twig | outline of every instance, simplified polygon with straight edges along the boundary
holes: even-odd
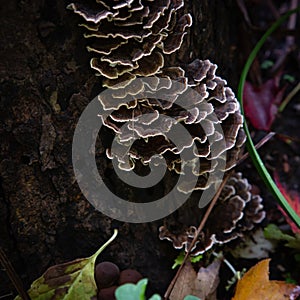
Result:
[[[297,20],[297,14],[294,14],[290,16],[289,21],[287,27],[288,30],[292,30],[295,29]],[[289,34],[286,38],[287,47],[290,48],[293,46],[295,39],[295,37],[290,35]],[[291,0],[291,3],[290,10],[296,9],[298,6],[298,0]]]
[[[180,266],[175,276],[172,280],[164,296],[164,300],[168,300],[171,293],[183,267],[189,255],[197,240],[200,233],[203,229],[206,222],[221,192],[230,176],[232,172],[229,172],[224,178],[222,183],[219,187],[217,192],[211,202],[199,226],[191,244],[188,250],[185,255],[183,262]]]
[[[236,0],[238,6],[242,13],[246,23],[249,27],[253,29],[254,27],[250,19],[247,9],[243,0]]]
[[[10,293],[3,295],[0,296],[0,299],[3,299],[14,295],[13,294],[11,291]]]
[[[255,146],[255,148],[256,150],[263,146],[266,142],[267,142],[275,135],[277,134],[274,132],[269,132],[266,136],[261,139]],[[248,152],[246,153],[237,161],[236,165],[238,165],[242,163],[243,161],[249,157],[249,153]]]
[[[277,137],[282,140],[286,142],[288,145],[289,143],[290,142],[295,142],[300,143],[300,138],[294,137],[287,135],[279,133],[276,133],[276,137]]]
[[[266,1],[269,8],[275,18],[277,19],[281,16],[280,15],[275,6],[272,0],[268,0]]]
[[[272,68],[271,71],[272,74],[275,74],[280,67],[281,67],[289,53],[292,51],[293,46],[295,42],[295,37],[292,35],[288,35],[286,38],[286,43],[284,49],[283,47],[283,52],[278,59]],[[295,29],[296,25],[297,18],[297,14],[292,14],[289,18],[288,24],[287,25],[287,29],[288,31],[292,31]],[[295,10],[298,6],[298,0],[291,0],[290,10]]]
[[[23,300],[30,300],[30,298],[26,291],[24,290],[23,285],[21,280],[14,269],[6,255],[2,248],[0,246],[0,262],[5,270],[8,276],[9,277],[20,296]]]
[[[295,95],[299,92],[300,88],[300,81],[295,87],[286,97],[282,102],[278,110],[280,112],[282,112],[285,108],[286,106]]]
[[[288,136],[283,134],[273,132],[269,132],[266,136],[261,139],[255,146],[256,151],[257,150],[260,148],[266,143],[274,136],[286,140],[288,139],[295,142],[300,142],[300,139],[295,137]],[[242,155],[235,165],[235,166],[239,165],[243,162],[250,156],[248,151],[246,153]]]

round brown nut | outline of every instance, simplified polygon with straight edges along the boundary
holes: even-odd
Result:
[[[97,264],[95,268],[95,279],[98,289],[102,289],[110,287],[119,279],[120,272],[119,269],[117,265],[111,262],[102,262],[98,264]]]
[[[119,281],[119,285],[121,285],[127,283],[136,283],[144,277],[137,271],[132,269],[127,269],[122,271],[121,270]]]
[[[97,300],[113,300],[117,299],[115,297],[115,291],[117,288],[117,286],[112,286],[108,288],[106,288],[99,290],[97,297]]]

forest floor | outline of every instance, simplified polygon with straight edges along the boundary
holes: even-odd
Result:
[[[55,163],[70,165],[70,158],[65,156],[72,138],[68,133],[68,126],[73,127],[79,111],[88,103],[87,95],[95,97],[102,89],[89,68],[89,57],[80,55],[84,46],[80,33],[71,31],[77,26],[75,18],[68,23],[61,21],[69,15],[65,8],[64,0],[54,8],[48,3],[41,12],[38,4],[29,8],[23,0],[20,5],[12,1],[1,7],[1,16],[5,16],[0,33],[5,45],[0,46],[0,97],[0,119],[1,147],[0,234],[0,247],[7,250],[7,256],[28,289],[33,279],[51,265],[76,258],[90,255],[106,238],[98,238],[99,227],[108,237],[112,221],[98,221],[92,209],[82,200],[75,202],[68,213],[62,212],[69,222],[69,228],[58,229],[60,221],[59,216],[46,215],[58,226],[53,231],[56,236],[53,242],[50,237],[52,233],[44,235],[27,226],[28,222],[35,222],[36,215],[32,214],[32,220],[22,220],[22,225],[9,222],[19,216],[10,216],[10,210],[17,202],[10,203],[5,190],[19,189],[26,179],[26,188],[21,196],[16,192],[10,197],[15,200],[33,193],[51,201],[58,196],[62,201],[52,209],[67,209],[67,197],[80,198],[78,189],[69,181],[64,181],[64,176],[73,173],[70,169],[55,172]],[[298,85],[300,81],[300,18],[298,13],[294,21],[290,19],[285,23],[269,38],[257,57],[250,71],[244,96],[247,101],[246,113],[254,143],[258,142],[270,132],[276,133],[258,150],[269,171],[283,192],[291,198],[293,207],[300,215],[300,94]],[[124,236],[119,245],[112,249],[116,255],[104,254],[105,258],[125,267],[133,265],[143,276],[149,278],[149,293],[158,292],[163,295],[175,273],[170,264],[179,253],[174,250],[170,255],[156,253],[161,249],[171,249],[166,246],[153,246],[154,241],[153,235],[146,243],[142,238],[133,245]],[[237,1],[243,21],[238,39],[240,52],[239,58],[240,70],[259,38],[278,17],[295,5],[299,1]],[[252,258],[235,258],[228,249],[223,249],[225,257],[236,270],[248,269],[264,257],[270,257],[270,278],[300,284],[300,247],[287,247],[283,239],[272,246],[263,244],[252,250]],[[261,228],[274,223],[283,232],[294,237],[298,229],[291,230],[291,221],[281,212],[277,203],[264,184],[249,157],[235,168],[243,173],[253,186],[254,191],[262,196],[266,216]],[[40,114],[49,115],[51,111],[57,112],[52,121],[61,128],[56,137],[63,143],[58,150],[49,141],[44,141],[45,154],[42,163],[45,172],[49,172],[51,181],[42,176],[38,188],[32,185],[32,175],[27,168],[38,160],[38,153],[41,140],[39,136],[47,130],[51,133],[52,127],[41,128]],[[225,291],[232,274],[226,265],[222,264],[219,275],[218,300],[232,299],[236,285]],[[4,269],[0,269],[0,299],[12,299],[16,292]],[[122,226],[121,232],[133,232],[138,236],[140,230],[157,231],[156,224],[139,227]],[[57,184],[61,190],[53,196],[46,186]],[[34,254],[44,252],[50,254],[42,260],[34,258]],[[291,98],[281,113],[277,110],[290,94]],[[47,237],[42,248],[34,246],[43,236]],[[33,246],[21,256],[22,244]],[[32,209],[33,202],[27,202],[19,209]],[[140,260],[137,251],[143,251],[145,244],[149,246]],[[13,178],[16,172],[23,174],[25,179]],[[20,241],[8,240],[11,236],[21,236]],[[33,238],[28,240],[25,233],[32,231]],[[264,247],[270,247],[265,256],[261,254]],[[128,249],[127,255],[122,256],[121,249]],[[36,190],[45,188],[44,196]],[[21,166],[12,165],[11,161],[17,161]],[[53,230],[46,225],[41,230]],[[72,98],[74,91],[82,91]],[[80,226],[75,224],[85,217]],[[23,14],[15,14],[20,8]],[[85,237],[85,230],[89,231],[89,236]],[[257,115],[257,107],[262,110]],[[49,134],[46,139],[54,138]],[[55,159],[51,157],[53,149]],[[78,236],[74,239],[72,232]]]

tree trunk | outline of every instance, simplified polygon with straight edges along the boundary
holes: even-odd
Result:
[[[79,18],[65,8],[69,1],[44,0],[22,1],[13,0],[5,3],[0,10],[1,22],[0,30],[2,42],[0,50],[1,93],[0,108],[1,119],[0,128],[1,143],[0,150],[1,159],[0,164],[0,233],[1,245],[27,288],[33,280],[40,276],[49,266],[76,258],[89,256],[110,237],[115,226],[119,228],[118,238],[103,254],[102,258],[115,262],[121,268],[135,268],[151,281],[151,290],[163,293],[173,275],[171,268],[174,258],[177,254],[168,243],[159,241],[157,229],[161,221],[144,224],[132,224],[117,222],[95,210],[83,196],[76,182],[72,166],[72,140],[75,127],[79,117],[88,102],[92,100],[102,89],[100,80],[89,67],[89,54],[85,49],[85,41],[82,36],[83,30],[77,25]],[[236,42],[238,19],[235,1],[205,1],[187,1],[186,10],[192,14],[193,25],[185,39],[182,48],[175,58],[169,59],[168,64],[187,63],[196,58],[209,59],[219,65],[218,73],[229,82],[232,87],[236,87],[239,72],[236,58],[238,49]],[[15,291],[4,270],[0,270],[0,296]],[[102,154],[100,167],[103,172],[107,163],[106,158]]]

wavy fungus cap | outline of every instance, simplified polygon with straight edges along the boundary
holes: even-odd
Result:
[[[118,1],[114,0],[90,0],[77,3],[72,3],[67,6],[83,18],[85,23],[80,25],[86,28],[86,32],[84,35],[88,40],[88,51],[92,52],[95,56],[91,61],[91,67],[96,70],[98,75],[104,75],[103,86],[110,87],[118,83],[132,80],[138,76],[150,76],[156,74],[164,65],[164,56],[172,53],[179,49],[182,43],[187,27],[192,26],[192,19],[190,15],[183,12],[184,0],[123,0]]]
[[[181,67],[163,68],[160,73],[153,77],[145,83],[141,80],[132,85],[118,85],[106,99],[105,94],[100,94],[99,99],[105,111],[111,113],[108,117],[102,118],[104,125],[113,130],[120,147],[116,149],[107,149],[107,156],[112,159],[117,157],[121,170],[134,170],[137,160],[146,165],[155,160],[156,164],[165,163],[170,171],[174,170],[179,174],[184,173],[185,168],[192,168],[192,172],[198,179],[197,186],[191,185],[188,180],[177,187],[182,193],[188,193],[194,190],[203,190],[208,188],[207,181],[208,175],[213,173],[217,166],[216,158],[226,151],[226,157],[225,170],[232,168],[238,159],[238,154],[245,141],[245,136],[242,126],[243,119],[240,113],[240,107],[231,89],[226,86],[226,81],[215,75],[217,66],[209,61],[194,60],[191,64]],[[174,144],[168,137],[168,133],[179,124],[184,126],[190,137],[181,136],[180,144]],[[193,161],[183,161],[180,156],[182,152],[195,146],[189,141],[191,136],[196,148],[193,156],[195,160],[200,160],[200,169],[195,171]],[[141,97],[145,89],[155,92],[159,91],[169,101],[148,97]],[[131,146],[128,154],[131,159],[124,159],[122,147],[127,150]],[[178,103],[177,98],[184,99],[184,109]],[[216,124],[220,126],[223,132],[218,132]],[[213,144],[218,151],[211,152]],[[224,148],[217,145],[225,142]],[[150,115],[145,120],[145,114]],[[166,120],[165,116],[171,117]],[[164,159],[159,160],[158,156]]]
[[[219,198],[208,219],[202,232],[201,232],[195,245],[191,252],[192,255],[198,255],[212,248],[216,244],[223,244],[231,241],[239,237],[242,237],[245,232],[251,230],[265,218],[265,212],[263,208],[261,196],[251,194],[251,186],[246,179],[242,177],[241,173],[236,173],[230,177],[222,191]],[[159,238],[162,240],[166,239],[173,243],[174,248],[179,249],[184,248],[187,252],[196,233],[198,224],[194,224],[191,226],[182,226],[182,224],[177,224],[175,228],[168,228],[168,226],[161,226],[159,229]]]

